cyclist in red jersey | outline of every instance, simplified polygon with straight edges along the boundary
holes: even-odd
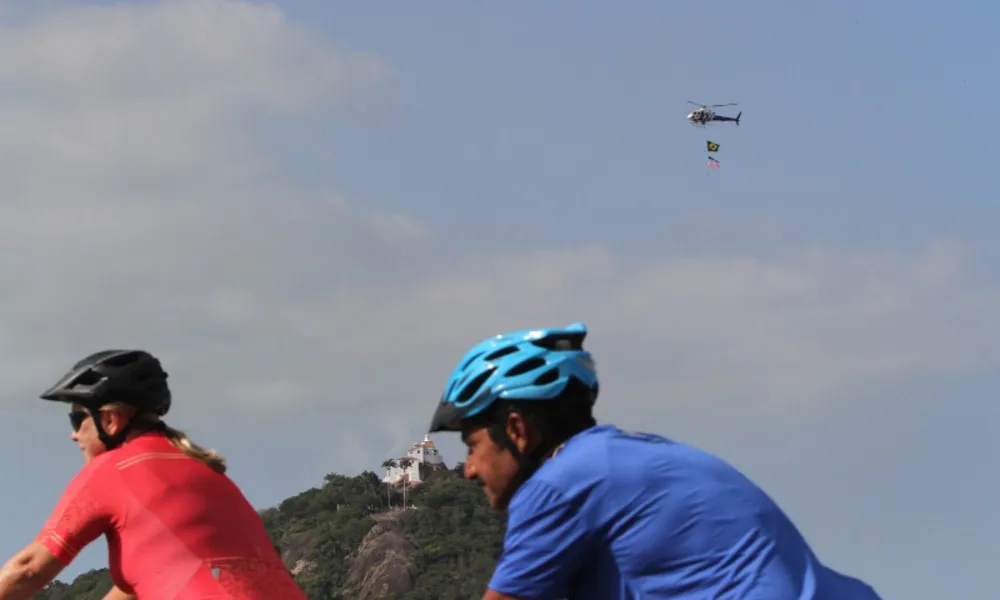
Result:
[[[45,587],[85,546],[103,534],[108,541],[110,574],[115,585],[104,600],[138,598],[145,600],[308,600],[278,556],[257,512],[225,473],[225,460],[213,451],[201,448],[161,420],[172,404],[166,374],[156,358],[141,350],[108,350],[86,357],[41,397],[71,404],[72,439],[83,451],[85,465],[70,483],[36,540],[10,559],[0,572],[0,600],[28,599]]]

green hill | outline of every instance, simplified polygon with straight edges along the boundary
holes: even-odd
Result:
[[[310,489],[260,513],[286,565],[292,571],[311,600],[375,600],[380,598],[415,600],[479,600],[501,550],[505,524],[503,516],[491,510],[477,486],[461,478],[459,465],[455,470],[442,470],[431,473],[424,484],[406,489],[407,509],[402,511],[403,489],[382,484],[377,474],[369,471],[355,477],[328,474],[322,487]],[[112,586],[106,568],[82,574],[71,583],[55,582],[35,598],[50,600],[100,600]]]

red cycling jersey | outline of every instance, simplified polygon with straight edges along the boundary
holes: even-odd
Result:
[[[110,577],[121,590],[145,600],[202,600],[215,599],[254,600],[308,600],[282,562],[257,513],[229,478],[181,452],[162,434],[150,433],[136,438],[91,460],[70,483],[37,539],[58,559],[68,565],[83,548],[103,533],[108,539]]]

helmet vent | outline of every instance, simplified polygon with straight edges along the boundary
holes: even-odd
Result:
[[[459,404],[465,403],[471,400],[490,376],[494,373],[494,368],[489,368],[475,377],[464,386],[457,400]]]
[[[581,351],[585,335],[577,333],[571,333],[567,334],[554,334],[532,341],[533,345],[552,351]]]
[[[549,384],[554,382],[558,379],[559,373],[558,368],[553,368],[548,370],[542,374],[535,380],[534,384],[540,386]]]
[[[505,374],[505,376],[516,376],[535,370],[544,366],[547,364],[545,359],[538,357],[534,357],[523,361],[510,369]]]
[[[501,348],[490,354],[486,356],[484,360],[489,361],[493,361],[504,356],[517,352],[518,348],[515,346],[509,346],[507,347]]]
[[[75,378],[72,382],[72,387],[74,388],[80,386],[90,387],[99,383],[104,379],[103,375],[92,370],[88,369]]]

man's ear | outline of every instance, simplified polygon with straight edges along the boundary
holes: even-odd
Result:
[[[507,413],[505,427],[507,435],[521,455],[527,454],[532,446],[535,444],[534,438],[534,433],[529,423],[521,413],[516,411],[512,411]]]

